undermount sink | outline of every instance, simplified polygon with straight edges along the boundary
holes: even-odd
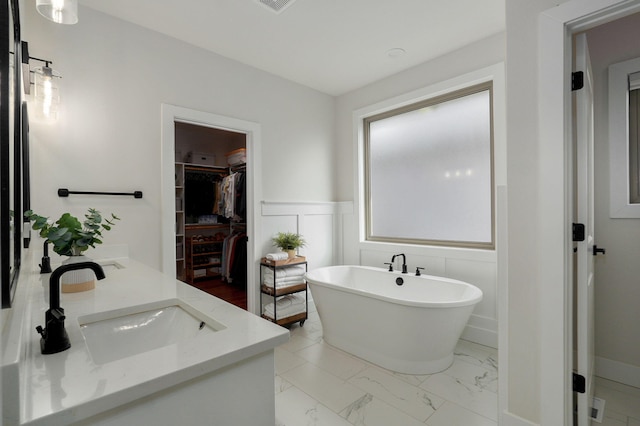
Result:
[[[203,337],[224,329],[225,326],[200,312],[191,306],[177,299],[171,299],[160,302],[82,316],[78,318],[81,330],[93,361],[97,364],[103,364],[163,347]]]

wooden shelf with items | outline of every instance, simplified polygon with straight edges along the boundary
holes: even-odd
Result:
[[[289,266],[297,264],[306,263],[306,257],[304,256],[298,255],[292,259],[278,260],[274,260],[263,257],[260,263],[268,266]]]
[[[282,326],[287,326],[299,322],[302,327],[308,316],[308,289],[304,274],[292,276],[293,280],[288,284],[280,286],[277,282],[277,272],[296,266],[304,266],[304,271],[306,274],[307,266],[307,262],[305,256],[297,256],[296,258],[283,260],[274,260],[262,258],[260,264],[260,294],[261,316],[270,321]],[[304,293],[304,311],[290,314],[280,318],[278,314],[278,301],[285,297],[300,295]],[[271,270],[273,275],[272,280],[265,276],[265,270]],[[263,297],[267,297],[272,303],[266,304]],[[267,310],[273,310],[273,315],[268,315]]]
[[[195,280],[206,278],[218,277],[221,275],[222,257],[222,253],[223,241],[212,236],[193,236],[187,239],[186,249],[185,272],[185,276],[188,283],[194,283]]]
[[[302,313],[298,314],[284,318],[275,320],[264,314],[260,316],[265,319],[266,319],[279,325],[285,327],[298,322],[300,323],[300,326],[303,326],[307,318],[307,311]]]
[[[264,284],[261,285],[261,290],[264,294],[277,297],[282,296],[289,294],[295,293],[306,290],[308,284],[304,283],[299,284],[295,284],[290,286],[278,288],[274,291],[274,289]]]
[[[229,223],[221,223],[219,224],[185,224],[185,229],[189,231],[200,230],[214,230],[218,229],[221,230],[225,230],[229,229]]]
[[[228,173],[228,168],[220,166],[198,165],[190,163],[184,163],[185,171],[197,171],[212,172],[216,172],[222,174]]]

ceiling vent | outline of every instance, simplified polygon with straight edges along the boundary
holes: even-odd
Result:
[[[272,11],[278,14],[282,12],[292,4],[296,1],[294,0],[255,0],[259,3],[270,9]]]

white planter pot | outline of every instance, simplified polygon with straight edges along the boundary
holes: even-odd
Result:
[[[91,290],[95,288],[95,273],[90,269],[80,269],[82,270],[66,271],[61,277],[61,293],[71,293]],[[78,256],[71,256],[62,262],[63,265],[90,261],[92,260],[82,254]]]

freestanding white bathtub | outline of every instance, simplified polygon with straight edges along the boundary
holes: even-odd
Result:
[[[475,306],[482,298],[482,291],[473,285],[457,280],[427,275],[416,276],[411,273],[390,272],[382,268],[359,266],[332,266],[311,270],[306,276],[323,328],[324,340],[329,344],[392,371],[409,374],[430,374],[447,369],[453,363],[453,351]],[[397,284],[397,279],[402,279],[403,284]]]

